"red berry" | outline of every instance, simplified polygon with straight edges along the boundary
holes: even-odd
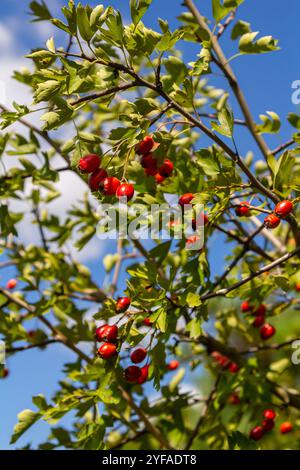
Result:
[[[154,176],[157,174],[157,162],[155,158],[150,154],[142,157],[141,162],[142,167],[145,169],[145,172],[147,175]]]
[[[11,279],[7,282],[6,287],[8,289],[14,289],[16,286],[18,281],[15,279]]]
[[[240,204],[235,210],[236,215],[240,217],[245,216],[249,216],[250,214],[251,213],[249,208],[250,204],[247,202],[241,202]]]
[[[36,331],[34,330],[29,330],[27,333],[28,338],[30,339],[34,339],[35,335],[36,335]]]
[[[165,177],[169,177],[171,174],[174,168],[174,166],[173,164],[169,159],[165,159],[162,165],[159,167],[158,172],[161,176]]]
[[[117,350],[116,345],[108,342],[106,342],[99,347],[98,351],[98,355],[103,359],[109,359],[116,355],[117,354]]]
[[[260,426],[255,426],[250,432],[250,439],[257,441],[261,439],[264,433],[264,431],[262,427]]]
[[[280,425],[280,431],[283,435],[284,434],[291,432],[293,428],[293,425],[289,422],[285,422]]]
[[[265,321],[265,317],[263,316],[257,316],[254,320],[252,324],[255,328],[258,328],[262,326],[263,325]]]
[[[193,218],[192,221],[192,226],[193,230],[196,230],[197,226],[205,226],[209,223],[209,219],[207,215],[204,213],[202,213],[198,215],[197,218]]]
[[[136,152],[140,154],[145,155],[149,153],[153,147],[155,143],[152,137],[153,136],[147,136],[137,145],[136,150]]]
[[[191,193],[187,193],[183,195],[179,198],[178,204],[182,206],[190,204],[193,198],[194,198],[194,194]]]
[[[275,411],[271,409],[268,409],[263,412],[263,415],[266,420],[270,420],[273,421],[276,417],[276,413]]]
[[[297,284],[296,282],[295,289],[296,291],[300,291],[300,282],[298,282]]]
[[[293,208],[293,204],[291,201],[287,200],[283,200],[276,205],[274,212],[275,212],[276,216],[284,218],[286,217],[292,212]]]
[[[125,312],[129,307],[131,303],[131,299],[128,297],[121,297],[123,298],[119,298],[116,304],[116,312],[119,313]]]
[[[275,327],[267,323],[261,327],[260,332],[261,338],[265,340],[271,338],[276,332],[276,331]]]
[[[149,365],[146,365],[141,368],[141,374],[137,381],[137,383],[142,384],[147,381],[148,377],[149,367]]]
[[[248,301],[244,301],[241,305],[241,309],[243,313],[245,313],[249,312],[253,310],[253,308]]]
[[[143,321],[144,325],[149,326],[149,328],[152,324],[151,320],[149,318],[145,318]]]
[[[103,169],[99,169],[94,172],[93,172],[89,178],[88,182],[89,186],[92,191],[98,191],[100,188],[100,183],[108,176],[106,171]]]
[[[110,342],[112,342],[116,340],[118,335],[118,327],[115,325],[109,326],[111,325],[106,324],[102,326],[97,328],[95,333],[97,341],[102,341],[104,340]]]
[[[126,197],[128,199],[126,200],[131,200],[134,194],[134,187],[132,184],[122,183],[117,189],[116,194],[118,198]]]
[[[190,248],[194,245],[195,245],[200,241],[200,237],[196,235],[193,235],[188,238],[187,238],[186,242],[186,246]]]
[[[99,167],[101,162],[100,157],[96,154],[88,154],[80,159],[78,165],[81,172],[86,173],[92,173],[96,171]]]
[[[241,401],[237,393],[232,393],[229,398],[228,401],[229,403],[233,405],[237,405],[241,403]]]
[[[272,430],[275,424],[274,421],[265,419],[265,420],[262,421],[262,427],[265,432]]]
[[[5,378],[9,376],[9,370],[6,368],[5,367],[2,371],[2,378]]]
[[[231,362],[229,366],[229,370],[231,373],[235,373],[239,371],[240,369],[240,368],[237,363],[232,362],[232,364]]]
[[[261,304],[253,313],[253,315],[258,316],[264,316],[266,312],[266,310],[267,310],[265,305],[263,304]]]
[[[139,378],[141,378],[142,372],[140,367],[136,366],[130,366],[125,369],[124,374],[125,380],[130,383],[134,383],[138,382]]]
[[[264,223],[265,227],[269,229],[273,229],[277,227],[280,223],[280,218],[279,218],[274,214],[270,214],[264,219]]]
[[[178,360],[171,360],[167,366],[168,370],[172,371],[177,369],[178,368],[180,364]]]
[[[130,356],[133,363],[139,363],[143,361],[147,355],[147,351],[143,348],[138,348],[132,352]]]
[[[165,179],[166,178],[158,173],[155,174],[155,179],[157,184],[161,184]]]
[[[120,182],[118,178],[114,177],[108,177],[101,181],[100,189],[102,190],[103,194],[108,196],[115,195],[117,190],[121,183]]]

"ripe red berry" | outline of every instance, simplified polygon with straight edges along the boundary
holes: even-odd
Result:
[[[265,317],[263,316],[257,316],[254,320],[252,324],[255,328],[258,328],[262,326],[263,325],[265,321]]]
[[[194,244],[195,246],[195,248],[200,240],[200,237],[196,235],[193,235],[188,238],[187,237],[186,243],[186,247],[191,248]]]
[[[100,183],[108,176],[106,171],[103,169],[98,169],[90,175],[88,182],[89,186],[92,191],[98,191],[100,188]]]
[[[145,318],[143,321],[143,322],[145,326],[149,326],[149,328],[152,324],[151,320],[149,318]]]
[[[168,370],[172,371],[177,369],[178,368],[180,364],[178,360],[171,360],[167,366]]]
[[[7,282],[6,287],[8,289],[14,289],[16,286],[18,281],[15,279],[11,279]]]
[[[116,340],[118,335],[118,327],[115,325],[110,325],[106,324],[102,326],[97,328],[95,334],[97,340],[100,341],[106,340],[104,341],[112,342]]]
[[[237,363],[231,362],[233,363],[230,363],[229,367],[229,371],[232,373],[237,373],[240,369],[240,368]]]
[[[96,154],[88,154],[80,159],[79,162],[78,166],[81,172],[86,173],[92,173],[96,171],[99,167],[101,162],[100,157]]]
[[[134,187],[132,184],[122,183],[117,189],[116,194],[118,198],[126,197],[128,199],[126,200],[131,200],[134,194]]]
[[[283,435],[284,434],[291,432],[293,428],[293,425],[289,422],[285,422],[280,425],[280,431]]]
[[[117,190],[121,183],[120,182],[118,178],[114,177],[108,177],[101,181],[100,188],[101,191],[102,189],[103,194],[109,196],[115,195]]]
[[[262,421],[262,427],[265,432],[267,432],[273,429],[275,424],[273,420],[268,420],[266,419]]]
[[[249,312],[253,310],[253,308],[248,301],[244,301],[241,305],[241,309],[243,313],[245,313]]]
[[[275,211],[276,216],[284,218],[286,217],[292,212],[293,208],[293,204],[291,201],[287,200],[283,200],[276,205],[275,208],[274,213]]]
[[[141,162],[142,167],[145,169],[145,173],[150,176],[155,176],[157,173],[157,162],[155,158],[150,154],[142,157]]]
[[[153,136],[147,136],[137,145],[136,150],[136,152],[140,154],[145,155],[149,153],[153,147],[155,143],[152,137]]]
[[[165,177],[158,173],[155,174],[155,179],[157,184],[161,184],[165,179]]]
[[[128,297],[121,297],[123,298],[119,298],[116,304],[116,312],[119,313],[125,312],[129,307],[131,303],[131,299]]]
[[[280,223],[280,218],[279,218],[274,214],[270,214],[264,219],[264,223],[265,227],[269,229],[273,229],[277,227]]]
[[[98,351],[98,355],[103,359],[109,359],[116,355],[117,354],[117,350],[116,345],[108,342],[106,342],[99,347]]]
[[[130,358],[131,356],[131,361],[136,364],[137,363],[139,363],[143,361],[147,355],[147,353],[146,349],[142,348],[138,348],[131,353]]]
[[[264,316],[266,312],[267,309],[265,305],[263,304],[261,304],[253,313],[253,315],[258,316]]]
[[[261,327],[260,332],[261,338],[264,340],[271,338],[276,332],[276,331],[275,327],[267,323]]]
[[[241,401],[237,393],[232,393],[229,398],[228,401],[228,403],[233,405],[237,405],[241,403]]]
[[[236,215],[240,217],[245,216],[249,216],[251,212],[249,208],[250,204],[247,202],[241,202],[239,206],[237,207],[236,207],[235,211]]]
[[[194,194],[191,193],[187,193],[183,195],[179,198],[178,204],[182,206],[190,204],[193,198],[194,198]]]
[[[295,290],[299,292],[300,290],[300,282],[297,282],[295,286]]]
[[[250,439],[257,441],[261,439],[264,433],[262,426],[255,426],[250,432]]]
[[[124,374],[125,380],[130,383],[137,383],[142,374],[141,368],[137,366],[130,366],[125,369]]]
[[[29,330],[27,333],[28,338],[32,340],[32,338],[33,340],[36,334],[36,331],[34,330]]]
[[[137,381],[137,383],[142,384],[147,381],[148,377],[149,369],[149,365],[147,364],[141,368],[141,374]]]
[[[270,420],[273,421],[276,417],[276,412],[274,410],[270,409],[266,409],[265,411],[264,409],[263,415],[266,420]]]
[[[173,164],[169,159],[165,159],[162,165],[159,167],[158,172],[161,176],[165,177],[169,177],[171,174],[174,168],[174,166]]]

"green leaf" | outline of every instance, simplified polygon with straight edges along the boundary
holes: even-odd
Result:
[[[285,182],[288,182],[291,175],[294,167],[295,165],[295,157],[291,152],[287,151],[282,154],[281,156],[277,162],[276,169],[275,167],[273,181],[274,188],[280,190],[282,186]]]
[[[167,312],[164,306],[160,308],[155,312],[156,314],[157,319],[156,320],[156,324],[159,330],[163,333],[165,333],[167,328]]]
[[[77,25],[81,36],[85,41],[89,42],[92,38],[94,34],[92,29],[90,23],[89,17],[87,11],[87,7],[82,6],[79,2],[77,9]]]
[[[255,450],[256,448],[256,444],[243,434],[239,431],[234,431],[228,438],[229,449],[232,450]]]
[[[37,89],[34,96],[35,96],[35,103],[38,103],[42,101],[47,101],[51,98],[58,93],[62,85],[61,82],[54,80],[47,80],[47,81],[39,83],[37,87]]]
[[[35,18],[31,21],[34,22],[49,20],[52,18],[51,14],[44,0],[42,0],[40,4],[38,1],[31,1],[29,5],[31,12],[30,10],[30,15],[31,15]]]
[[[190,332],[190,337],[194,339],[199,338],[200,335],[201,337],[202,331],[201,324],[198,318],[194,317],[186,326],[186,331]],[[199,304],[200,305],[195,305],[197,306],[201,305]]]
[[[221,134],[226,136],[228,137],[232,137],[233,133],[233,129],[234,123],[233,114],[231,108],[227,105],[226,104],[218,114],[219,126],[216,122],[211,122],[211,124],[212,128]]]
[[[134,25],[136,26],[144,15],[148,9],[152,2],[152,0],[130,0],[130,11],[132,20]]]
[[[104,10],[104,6],[103,5],[99,5],[95,7],[91,13],[90,18],[90,25],[93,31],[95,31],[96,30],[98,21]]]
[[[266,133],[275,134],[273,133],[278,133],[281,127],[281,124],[279,116],[274,112],[270,111],[267,111],[267,115],[260,115],[260,119],[261,119],[263,123],[256,126],[257,131],[261,134]]]
[[[215,18],[216,23],[220,22],[224,17],[234,9],[240,5],[245,0],[225,0],[223,4],[222,4],[221,0],[212,0],[212,5],[214,20]]]
[[[297,129],[300,129],[300,116],[294,113],[289,113],[287,118],[289,123],[294,127]]]
[[[237,21],[232,30],[231,35],[231,39],[235,40],[236,39],[245,34],[251,32],[251,27],[250,23],[246,22],[242,20],[238,20],[240,21]]]
[[[196,293],[189,292],[186,297],[187,306],[191,308],[200,306],[202,302],[201,303],[201,298],[199,294],[194,294]]]
[[[16,442],[35,422],[39,420],[41,416],[40,413],[35,412],[29,409],[27,409],[18,414],[18,418],[19,422],[15,425],[12,437],[10,443],[12,444]]]
[[[279,50],[279,47],[277,47],[278,40],[276,40],[271,36],[265,36],[261,38],[254,42],[255,39],[259,32],[250,32],[252,33],[247,33],[243,35],[240,39],[239,44],[239,49],[241,53],[246,54],[255,54],[264,53],[272,51]]]

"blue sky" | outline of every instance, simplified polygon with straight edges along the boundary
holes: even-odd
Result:
[[[290,138],[292,129],[285,119],[288,112],[297,112],[297,108],[291,102],[291,85],[294,80],[300,79],[299,60],[299,19],[300,9],[299,0],[290,0],[286,2],[279,0],[245,0],[239,11],[238,17],[251,23],[253,31],[259,31],[264,35],[270,34],[279,39],[280,51],[264,55],[239,57],[232,64],[244,91],[254,117],[257,121],[260,114],[270,110],[277,112],[282,117],[282,130],[279,136],[267,137],[272,148]],[[8,364],[11,371],[10,377],[0,382],[0,449],[9,448],[9,437],[16,420],[17,413],[25,408],[31,408],[31,397],[41,392],[50,398],[58,379],[62,377],[61,369],[64,362],[72,359],[72,354],[60,346],[52,345],[49,349],[43,352],[30,351],[10,358]],[[2,2],[0,24],[0,43],[1,63],[7,65],[5,70],[9,70],[12,65],[17,68],[24,63],[21,59],[31,47],[42,46],[43,42],[51,35],[51,30],[43,23],[30,25],[27,13],[28,1],[11,0],[7,2]],[[152,5],[144,20],[147,26],[157,28],[157,17],[168,20],[172,29],[177,26],[176,16],[182,11],[181,0],[153,0]],[[34,427],[18,442],[19,446],[31,441],[34,448],[41,439],[46,438],[49,428],[47,424],[41,423]],[[240,152],[244,154],[251,149],[260,159],[258,150],[246,130],[238,130],[236,138]],[[222,263],[218,261],[225,254],[222,239],[218,241],[213,237],[214,249],[213,269],[218,272],[222,267]],[[182,50],[184,58],[188,61],[194,60],[198,50],[198,45],[185,44]],[[104,2],[120,9],[127,19],[129,17],[128,0]],[[234,52],[233,45],[227,32],[222,40],[226,55],[231,56]],[[59,14],[59,5],[63,6],[67,2],[62,0],[48,2],[55,14]],[[95,277],[99,275],[99,260],[87,261]],[[210,16],[210,0],[195,2],[203,6],[203,13]],[[226,87],[224,79],[215,76],[214,82],[217,86]],[[101,251],[113,251],[114,246],[110,246]],[[17,85],[16,92],[18,98],[21,85]],[[120,288],[124,287],[124,275]],[[236,118],[243,117],[237,112]],[[90,5],[97,5],[94,0]],[[15,86],[9,82],[10,88]],[[237,109],[233,101],[233,109]]]

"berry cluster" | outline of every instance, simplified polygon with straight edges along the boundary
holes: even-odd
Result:
[[[256,328],[260,328],[260,335],[263,340],[266,340],[270,338],[275,335],[276,331],[275,327],[270,324],[265,322],[266,306],[262,303],[258,308],[254,308],[248,301],[244,301],[241,305],[241,309],[243,313],[248,313],[255,317],[252,324]]]
[[[99,155],[95,154],[88,154],[81,158],[79,161],[78,167],[81,173],[90,174],[88,182],[91,191],[95,192],[100,191],[103,195],[108,196],[116,196],[119,198],[126,197],[128,201],[133,198],[134,192],[134,185],[127,183],[123,183],[117,178],[113,176],[108,176],[107,171],[100,167],[101,159]]]
[[[160,184],[167,178],[172,174],[174,167],[173,163],[168,159],[164,160],[161,166],[158,166],[158,162],[152,152],[156,149],[157,145],[151,136],[146,136],[136,147],[136,151],[141,157],[141,164],[144,169],[147,176],[153,176],[158,184]]]
[[[98,349],[97,353],[101,358],[106,360],[110,359],[118,354],[117,349],[118,328],[117,325],[111,325],[105,324],[96,329],[95,335],[97,342],[104,342]],[[141,367],[134,365],[127,367],[124,371],[124,377],[127,382],[143,384],[147,380],[148,376],[149,365],[147,363],[145,366]],[[143,348],[139,348],[131,352],[130,356],[132,363],[137,364],[143,362],[147,355],[147,351]],[[116,304],[116,313],[122,313],[127,311],[131,303],[131,299],[128,297],[120,297]]]
[[[264,418],[261,425],[259,426],[254,427],[250,432],[250,439],[257,441],[261,439],[265,433],[273,429],[274,425],[275,425],[274,421],[276,417],[276,413],[273,409],[268,409],[263,412],[263,418]]]
[[[213,351],[211,354],[211,355],[221,368],[225,370],[228,370],[232,373],[236,373],[238,372],[240,368],[239,368],[238,364],[232,361],[226,356],[217,351]]]
[[[270,229],[274,229],[279,226],[281,220],[289,216],[293,209],[293,203],[289,200],[283,200],[276,205],[273,213],[268,215],[264,220],[264,224],[266,228]],[[242,202],[236,207],[235,212],[238,217],[246,217],[251,215],[251,210],[250,203],[246,201]]]

